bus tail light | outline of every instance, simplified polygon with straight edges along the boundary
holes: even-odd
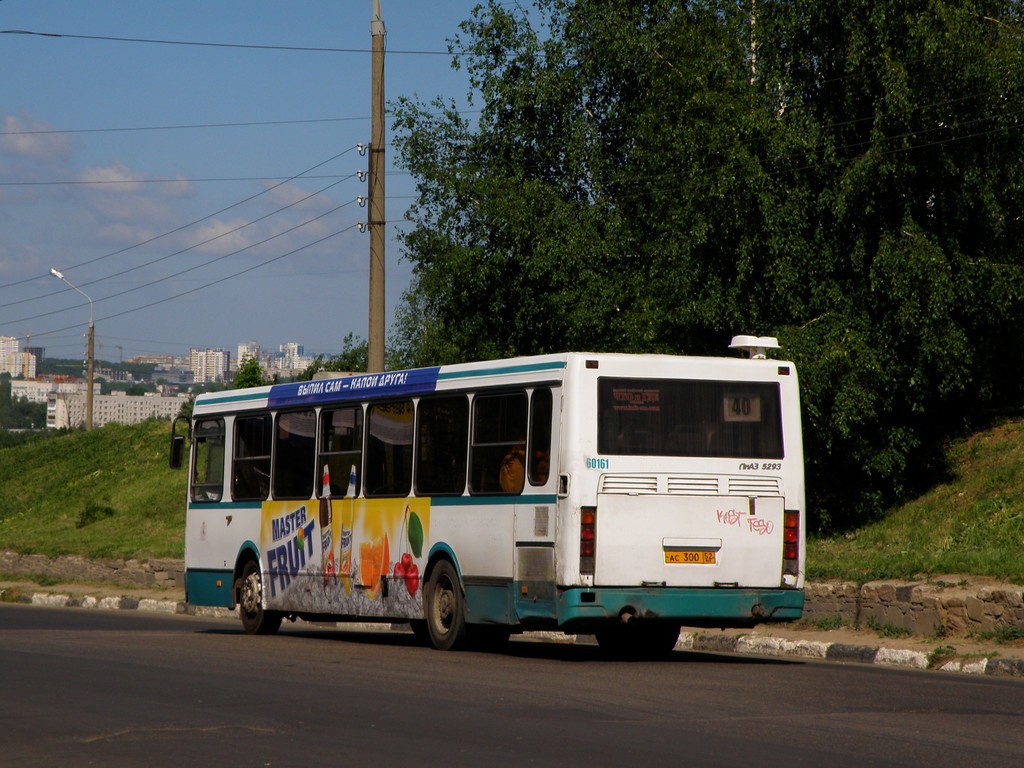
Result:
[[[595,570],[596,536],[596,507],[581,507],[580,540],[580,575],[593,575]]]
[[[783,550],[784,563],[783,574],[798,576],[800,551],[800,513],[796,510],[784,510],[784,527]]]

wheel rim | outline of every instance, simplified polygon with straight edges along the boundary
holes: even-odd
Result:
[[[261,581],[258,572],[252,572],[244,579],[241,600],[242,607],[245,612],[249,614],[257,613],[261,605]]]
[[[434,607],[435,625],[446,634],[451,628],[453,622],[454,612],[454,595],[450,580],[444,579],[438,583],[434,596]]]

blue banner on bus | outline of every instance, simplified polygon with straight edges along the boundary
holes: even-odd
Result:
[[[432,367],[412,370],[355,375],[341,378],[287,383],[273,386],[268,397],[268,407],[272,408],[330,401],[360,399],[368,397],[398,396],[433,392],[436,388],[440,367]]]

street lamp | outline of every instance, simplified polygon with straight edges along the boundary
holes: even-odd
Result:
[[[86,418],[85,427],[88,432],[93,426],[93,383],[94,361],[94,329],[93,300],[83,291],[66,279],[64,275],[55,268],[50,268],[50,274],[59,279],[86,298],[89,303],[90,311],[90,316],[88,330],[87,355],[87,382],[86,405]]]

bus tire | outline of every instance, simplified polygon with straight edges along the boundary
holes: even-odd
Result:
[[[434,569],[427,584],[424,607],[427,628],[432,645],[439,650],[457,650],[465,646],[467,638],[467,627],[465,615],[465,599],[457,573],[453,565],[448,560],[440,560]]]
[[[410,628],[415,639],[420,643],[424,645],[431,645],[432,643],[431,637],[425,620],[410,620]]]
[[[258,562],[254,560],[248,560],[243,567],[240,580],[239,601],[239,614],[243,627],[248,634],[268,635],[277,632],[283,620],[283,614],[271,611],[266,611],[263,606],[263,589],[261,572]]]

